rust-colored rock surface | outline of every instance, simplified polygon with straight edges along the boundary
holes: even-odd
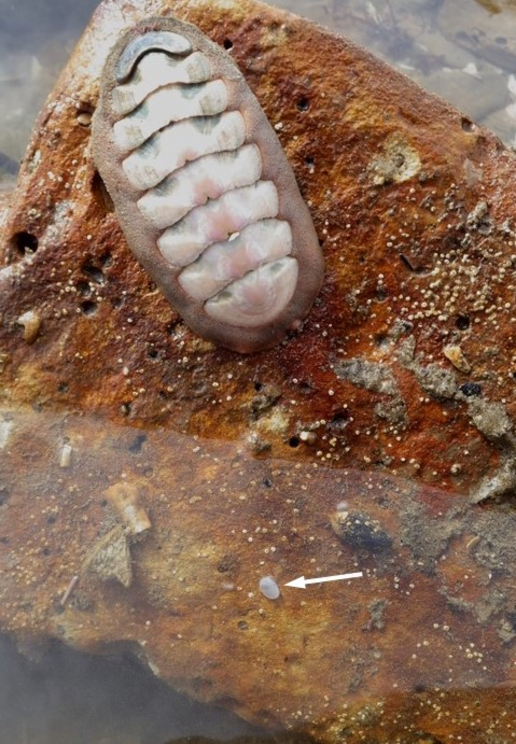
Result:
[[[55,636],[80,649],[94,651],[121,646],[134,652],[176,688],[205,701],[221,704],[263,726],[302,728],[324,741],[341,741],[344,729],[348,741],[361,742],[363,731],[383,736],[376,741],[419,741],[396,736],[422,731],[439,737],[469,730],[479,714],[497,728],[512,724],[513,691],[498,689],[512,683],[515,591],[512,567],[516,559],[514,515],[478,507],[463,509],[450,494],[374,471],[339,470],[270,459],[258,460],[233,443],[199,440],[163,430],[145,432],[94,418],[27,411],[3,412],[0,427],[2,453],[0,554],[1,628],[20,638]],[[361,579],[311,586],[304,590],[283,586],[303,574],[308,578],[362,571]],[[260,578],[271,576],[282,591],[278,599],[267,599],[259,590]]]
[[[203,2],[144,0],[136,6],[119,1],[102,3],[39,118],[2,231],[0,285],[0,361],[3,416],[0,426],[0,628],[20,637],[59,636],[74,646],[100,651],[111,643],[127,643],[163,678],[200,699],[220,702],[259,724],[300,728],[330,742],[511,741],[516,727],[513,654],[516,635],[512,498],[516,485],[515,229],[516,159],[495,137],[349,42],[303,20],[246,0]],[[318,229],[327,264],[325,285],[302,331],[272,351],[247,357],[214,347],[189,332],[129,252],[90,156],[89,127],[104,59],[121,31],[141,17],[170,12],[192,23],[230,50],[278,133]],[[363,579],[300,590],[282,586],[279,600],[268,600],[258,592],[259,578],[271,574],[280,585],[301,575],[322,576],[362,569]]]

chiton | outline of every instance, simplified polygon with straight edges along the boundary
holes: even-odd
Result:
[[[273,347],[291,330],[299,329],[320,289],[323,277],[323,259],[312,219],[280,143],[263,110],[228,53],[191,25],[169,17],[147,19],[127,31],[111,50],[103,70],[99,102],[92,121],[92,143],[94,162],[114,203],[115,210],[130,249],[192,330],[205,339],[239,352],[250,353]]]

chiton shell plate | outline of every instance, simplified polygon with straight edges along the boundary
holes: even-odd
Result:
[[[196,334],[217,344],[246,354],[270,348],[283,340],[288,331],[299,329],[320,289],[323,277],[323,260],[313,222],[277,136],[257,100],[229,54],[188,23],[169,17],[147,19],[127,31],[111,51],[103,69],[99,103],[92,121],[92,143],[94,162],[114,203],[116,213],[129,246],[162,292]]]

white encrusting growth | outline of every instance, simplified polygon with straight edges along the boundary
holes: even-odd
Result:
[[[215,199],[230,189],[249,185],[258,180],[262,171],[262,162],[260,152],[256,145],[246,145],[236,150],[207,155],[189,163],[174,172],[156,187],[140,198],[137,204],[142,213],[155,228],[163,229],[175,223],[195,207],[204,204],[209,199]]]
[[[0,420],[0,450],[4,449],[7,445],[10,439],[14,426],[14,421],[9,419],[4,418],[3,420]]]
[[[280,208],[278,192],[274,181],[262,179],[263,161],[259,146],[250,142],[245,120],[240,111],[229,108],[229,90],[224,80],[213,77],[208,58],[202,52],[174,53],[173,48],[187,49],[189,42],[151,32],[129,43],[122,53],[117,68],[118,85],[112,90],[111,105],[117,119],[113,126],[113,142],[124,157],[121,167],[133,189],[143,192],[136,203],[139,211],[151,229],[162,231],[156,240],[158,249],[173,269],[182,269],[176,278],[186,295],[204,305],[206,314],[220,323],[252,329],[274,322],[292,300],[298,281],[299,267],[293,252],[292,230],[288,222],[278,219]],[[161,37],[166,41],[162,53],[158,50]],[[270,587],[271,576],[262,580]]]

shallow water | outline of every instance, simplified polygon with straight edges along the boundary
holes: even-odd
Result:
[[[363,45],[420,83],[425,88],[442,96],[461,109],[471,118],[490,127],[508,144],[516,142],[516,9],[511,0],[488,2],[484,0],[272,0],[271,4],[297,13],[346,35]],[[75,3],[70,0],[54,0],[48,3],[35,3],[31,0],[0,0],[1,21],[0,32],[0,174],[8,175],[16,172],[37,113],[53,85],[97,3],[93,0]]]
[[[20,655],[10,640],[0,636],[0,741],[4,744],[156,744],[189,736],[211,735],[224,740],[244,735],[256,735],[257,730],[225,712],[197,704],[175,693],[132,658],[122,655],[96,657],[74,651],[57,642],[51,643],[45,648],[25,648],[26,656]]]
[[[156,744],[180,737],[203,735],[222,739],[252,734],[255,730],[227,713],[194,704],[170,691],[137,663],[124,657],[97,659],[52,644],[47,650],[30,649],[29,657],[39,657],[38,662],[18,654],[9,640],[0,640],[0,701],[1,741],[11,744],[59,744],[65,742],[92,744]],[[309,17],[355,39],[426,87],[450,100],[472,118],[491,127],[506,143],[516,142],[516,61],[516,11],[507,3],[489,3],[472,0],[325,0],[285,0],[271,3]],[[97,3],[86,0],[80,3],[63,0],[37,4],[32,0],[0,0],[1,20],[0,37],[0,174],[15,174],[38,111]],[[484,22],[486,31],[482,42],[476,44],[470,29]]]
[[[373,470],[334,469],[280,460],[258,459],[241,444],[195,438],[159,429],[134,429],[91,417],[20,408],[0,410],[0,614],[3,626],[64,639],[72,645],[113,655],[106,659],[75,653],[53,641],[48,646],[22,645],[25,657],[15,653],[10,642],[0,642],[0,720],[9,744],[163,744],[168,740],[201,735],[218,740],[254,732],[231,715],[181,699],[135,662],[135,655],[178,687],[274,726],[278,709],[288,711],[291,723],[330,718],[359,700],[361,717],[369,707],[385,707],[383,725],[396,728],[389,744],[421,744],[409,720],[409,739],[400,738],[398,702],[425,695],[423,707],[445,708],[455,695],[462,695],[461,722],[468,713],[472,694],[481,698],[483,715],[513,731],[502,689],[510,683],[511,645],[516,635],[514,615],[515,512],[487,505],[465,509],[447,492]],[[291,583],[305,570],[315,586],[305,595]],[[322,669],[324,694],[314,696],[309,682]],[[327,584],[320,577],[341,574],[341,584]],[[324,638],[331,655],[325,657],[315,639]],[[296,692],[292,702],[283,680],[291,679]],[[354,718],[344,713],[339,725],[350,726]],[[297,706],[311,714],[297,716]]]

